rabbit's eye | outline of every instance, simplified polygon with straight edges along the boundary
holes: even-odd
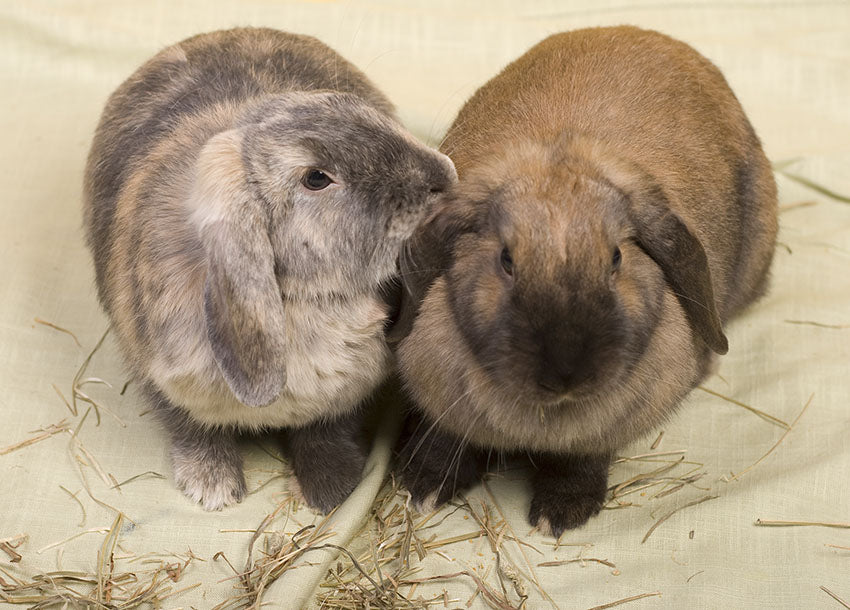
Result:
[[[309,169],[304,175],[302,179],[302,183],[307,189],[315,191],[321,190],[330,185],[333,181],[327,174],[320,170],[316,169]]]
[[[617,247],[615,247],[612,257],[612,272],[616,272],[619,268],[621,264],[622,258],[621,250]]]
[[[505,273],[510,276],[513,275],[513,261],[509,251],[506,247],[502,249],[500,257],[500,263]]]

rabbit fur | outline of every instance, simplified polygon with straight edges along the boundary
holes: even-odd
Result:
[[[723,325],[765,292],[777,231],[776,190],[769,162],[741,107],[719,70],[692,48],[659,33],[631,27],[607,27],[556,34],[539,43],[479,89],[462,108],[440,148],[454,160],[460,183],[415,234],[402,273],[408,290],[394,334],[402,378],[413,403],[398,458],[403,480],[422,509],[431,509],[475,481],[489,453],[524,456],[531,462],[532,496],[529,521],[554,535],[582,524],[601,508],[607,489],[608,468],[614,452],[668,420],[684,397],[710,372],[714,356],[728,351]]]
[[[315,38],[261,28],[241,28],[195,36],[163,50],[139,69],[110,96],[97,129],[86,168],[84,222],[94,261],[98,294],[131,370],[171,435],[171,452],[177,486],[210,511],[241,500],[246,488],[236,441],[237,432],[286,428],[298,485],[310,505],[326,512],[343,500],[357,483],[366,457],[358,436],[361,404],[386,377],[393,362],[383,334],[389,311],[381,290],[395,277],[398,252],[434,201],[457,179],[449,158],[421,144],[398,123],[391,104],[358,69]]]

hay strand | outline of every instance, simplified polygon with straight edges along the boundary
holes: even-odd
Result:
[[[658,436],[655,440],[651,445],[650,448],[651,451],[655,451],[658,448],[665,433],[663,430],[659,432]]]
[[[70,432],[71,437],[67,446],[66,450],[71,462],[80,478],[82,484],[88,496],[96,503],[100,506],[109,510],[117,514],[122,514],[118,509],[100,500],[93,495],[87,479],[74,450],[82,447],[78,434],[89,414],[93,408],[89,407],[81,418],[76,428]],[[105,478],[107,485],[111,485],[109,479]],[[124,515],[130,522],[135,523],[132,519]]]
[[[802,201],[783,205],[779,206],[779,212],[782,213],[792,210],[807,207],[811,207],[817,205],[817,202],[812,200]]]
[[[75,417],[79,414],[77,412],[71,404],[65,397],[64,395],[55,383],[52,384],[52,386],[55,391],[65,405],[73,416]]]
[[[31,432],[34,436],[14,444],[0,448],[0,456],[5,455],[37,443],[53,436],[70,430],[70,424],[64,419],[58,423],[50,425]]]
[[[780,419],[763,411],[751,406],[732,398],[719,393],[700,385],[697,389],[743,408],[755,414],[765,420],[781,427],[787,430],[790,426],[787,423]]]
[[[37,323],[49,327],[53,329],[71,336],[78,347],[82,348],[82,346],[76,335],[71,331],[67,329],[48,321],[42,319],[36,316],[33,320]]]
[[[147,471],[131,477],[119,483],[116,483],[110,488],[115,489],[119,489],[123,486],[129,483],[133,482],[137,480],[145,477],[149,477],[157,479],[167,479],[164,475],[154,471]]]
[[[850,523],[832,522],[803,521],[783,520],[771,520],[757,519],[753,524],[758,526],[777,527],[810,526],[818,527],[841,528],[845,529],[850,528]]]
[[[673,510],[666,514],[653,524],[647,532],[641,542],[642,545],[659,526],[672,516],[683,509],[697,505],[710,500],[716,499],[719,495],[708,495],[699,499],[689,502],[682,506]]]
[[[107,328],[94,347],[84,360],[73,378],[72,383],[71,391],[73,411],[76,413],[78,410],[77,403],[79,388],[79,383],[83,376],[90,362],[95,354],[100,348],[110,331],[110,328]],[[97,425],[100,425],[100,419],[99,406],[86,396],[87,401],[93,405],[96,411]]]
[[[783,321],[789,324],[814,326],[816,327],[828,329],[846,329],[850,328],[850,324],[831,324],[821,323],[816,321],[800,320],[785,320]]]
[[[645,593],[632,596],[590,608],[589,610],[603,610],[648,597],[657,596],[661,596],[661,592],[654,592],[650,593]]]
[[[86,512],[84,507],[82,503],[76,495],[80,492],[73,493],[62,485],[58,486],[73,499],[78,505],[80,509],[82,514],[80,523],[77,526],[81,528],[85,526],[86,516]]]
[[[815,393],[812,393],[804,406],[795,419],[785,432],[775,444],[763,455],[751,465],[740,472],[732,475],[730,480],[738,480],[745,474],[750,471],[767,458],[784,440],[794,428],[800,419],[807,410],[812,402]]]
[[[821,584],[820,589],[822,590],[844,607],[850,610],[850,605],[833,592]]]
[[[592,562],[616,569],[616,565],[609,561],[604,559],[579,557],[574,559],[542,562],[537,564],[538,567],[554,567],[577,563]]]
[[[844,203],[850,203],[850,196],[839,193],[812,180],[801,175],[782,169],[776,169],[777,172],[787,178],[831,199]]]
[[[18,563],[22,560],[22,555],[15,550],[23,541],[16,545],[6,541],[2,541],[0,544],[0,550],[1,550],[8,555],[10,563]]]

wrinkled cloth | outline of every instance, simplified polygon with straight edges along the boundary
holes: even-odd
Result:
[[[20,578],[55,569],[91,571],[115,513],[88,496],[82,477],[94,497],[126,514],[115,553],[122,570],[129,556],[191,552],[198,557],[173,588],[202,583],[167,600],[169,606],[209,608],[235,594],[233,573],[218,551],[241,570],[252,533],[287,495],[288,479],[273,438],[244,443],[250,494],[240,505],[209,514],[183,497],[171,482],[166,433],[156,424],[133,384],[121,393],[128,376],[111,336],[89,362],[82,390],[103,406],[100,424],[80,399],[74,417],[58,393],[70,401],[73,378],[109,323],[97,303],[92,268],[81,227],[81,183],[88,146],[107,96],[139,65],[161,48],[196,33],[240,25],[260,25],[314,35],[363,69],[397,106],[401,120],[419,137],[436,146],[464,100],[514,58],[550,33],[587,26],[628,23],[659,30],[690,43],[719,66],[743,105],[778,172],[781,228],[769,294],[729,327],[730,350],[704,387],[792,423],[811,400],[791,432],[712,394],[697,389],[668,426],[656,450],[684,460],[676,472],[705,473],[699,480],[657,498],[658,486],[623,497],[634,506],[602,512],[582,529],[564,534],[559,548],[526,524],[530,493],[521,473],[507,472],[488,484],[515,533],[529,544],[526,561],[512,542],[504,548],[540,585],[527,582],[528,608],[550,607],[541,589],[561,608],[586,608],[645,593],[661,593],[629,603],[627,608],[838,608],[821,586],[850,601],[850,550],[850,529],[817,526],[769,527],[755,525],[756,519],[840,523],[850,522],[850,273],[850,205],[800,182],[800,178],[837,193],[850,194],[850,8],[846,2],[691,1],[485,1],[413,0],[408,2],[262,1],[110,2],[32,0],[0,4],[0,200],[0,452],[65,419],[65,430],[0,456],[0,539],[27,534],[15,565],[0,551],[0,566]],[[364,547],[362,525],[388,470],[399,411],[398,401],[388,400],[362,485],[330,520],[334,544]],[[317,588],[336,559],[332,549],[313,552],[269,588],[263,600],[280,609],[316,605]],[[494,555],[481,539],[457,543],[423,559],[417,578],[475,568],[484,577]],[[423,585],[418,592],[428,597],[445,591],[452,607],[464,607],[476,589],[471,579],[460,577]],[[432,530],[441,540],[476,530],[460,510]],[[321,519],[303,508],[269,526],[290,534]],[[660,466],[656,463],[630,461],[613,466],[612,484]],[[655,434],[622,451],[625,457],[649,452]],[[537,565],[580,557],[605,559],[617,568],[595,562]],[[490,497],[480,485],[466,495],[471,504]],[[71,330],[78,339],[41,323],[36,318]],[[92,457],[86,457],[70,435],[79,426],[77,438]],[[645,539],[656,521],[680,507]],[[471,607],[487,607],[483,595],[476,596]],[[493,569],[485,580],[498,591]],[[781,440],[774,452],[746,471]]]

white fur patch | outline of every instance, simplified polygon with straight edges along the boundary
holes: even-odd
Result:
[[[419,513],[424,515],[429,514],[438,508],[438,498],[440,489],[437,490],[428,495],[420,502],[413,503]]]
[[[548,518],[544,516],[538,517],[537,524],[532,524],[537,528],[539,532],[545,536],[555,537],[551,524]]]
[[[172,459],[173,471],[176,485],[184,494],[194,502],[201,505],[206,511],[217,511],[234,504],[241,502],[245,494],[245,483],[241,473],[237,474],[224,469],[215,469],[217,464],[192,458],[173,455]]]
[[[241,158],[241,134],[236,130],[230,130],[218,134],[210,139],[201,150],[196,163],[194,184],[186,203],[191,214],[190,218],[200,231],[209,225],[222,220],[226,217],[228,208],[236,201],[244,197],[245,183],[244,168]]]
[[[303,506],[310,506],[306,499],[296,476],[293,474],[287,479],[287,488],[292,499],[294,499],[297,504]]]

